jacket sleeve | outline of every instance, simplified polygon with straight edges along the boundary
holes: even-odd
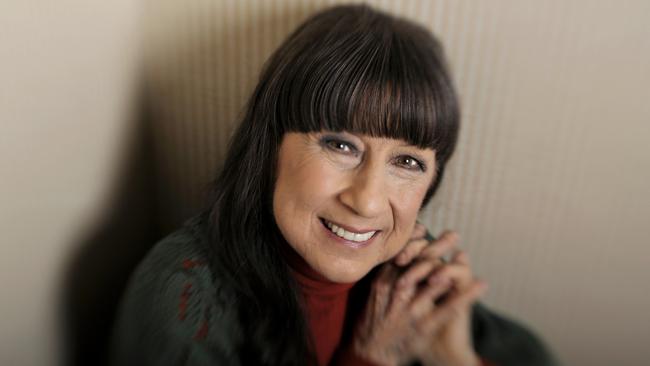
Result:
[[[119,308],[110,346],[110,365],[116,366],[131,365],[167,365],[171,366],[238,365],[234,351],[239,332],[233,324],[236,316],[231,309],[221,306],[215,294],[217,290],[214,285],[205,261],[202,257],[183,249],[186,238],[173,238],[168,238],[157,244],[138,267],[131,279]]]
[[[472,310],[472,330],[474,346],[479,355],[490,364],[501,366],[516,366],[520,365],[535,366],[560,366],[559,362],[540,338],[531,330],[522,324],[508,318],[489,309],[485,305],[476,302]]]

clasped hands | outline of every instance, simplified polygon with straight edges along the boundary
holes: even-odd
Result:
[[[358,355],[379,365],[406,365],[418,359],[423,365],[438,366],[477,366],[481,363],[473,348],[471,330],[471,306],[487,290],[487,284],[473,276],[467,254],[457,248],[459,236],[454,232],[446,231],[436,240],[431,243],[424,239],[426,228],[417,223],[411,238],[404,248],[390,261],[383,264],[373,282],[366,307],[356,327],[352,346]],[[440,259],[447,255],[452,255],[448,263]]]

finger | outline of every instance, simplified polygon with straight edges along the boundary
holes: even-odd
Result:
[[[391,283],[391,281],[394,275],[394,270],[393,266],[389,263],[388,262],[381,264],[374,281],[375,282]]]
[[[487,289],[487,285],[484,281],[476,280],[467,291],[459,292],[454,293],[444,304],[437,306],[434,311],[424,317],[420,323],[422,332],[430,333],[435,331],[442,325],[466,311],[470,311],[471,304],[484,294]]]
[[[370,311],[378,316],[383,316],[388,308],[390,300],[393,284],[395,280],[396,274],[394,267],[389,263],[382,264],[382,266],[373,282],[371,287],[369,308],[370,306]]]
[[[412,286],[408,286],[394,287],[391,294],[390,303],[386,312],[387,316],[398,314],[403,314],[404,309],[407,308],[416,292],[416,287],[418,287],[414,285]]]
[[[435,307],[434,300],[451,289],[452,283],[447,279],[443,279],[436,281],[432,281],[432,283],[428,283],[414,298],[409,306],[411,314],[418,319],[420,318],[430,311]]]
[[[429,275],[428,281],[433,281],[443,279],[450,279],[459,290],[465,290],[472,282],[473,278],[473,274],[470,267],[463,264],[447,264],[436,267]]]
[[[463,250],[458,250],[453,256],[451,262],[469,266],[471,265],[469,258],[466,252],[462,251]]]
[[[395,264],[401,266],[405,266],[409,264],[423,249],[429,245],[428,241],[424,239],[418,239],[409,241],[399,254],[395,257]]]
[[[424,258],[437,259],[452,251],[457,247],[459,238],[458,234],[452,231],[445,231],[440,237],[439,239],[435,241],[430,245],[423,249],[419,254],[418,258]]]
[[[424,279],[431,274],[431,272],[438,266],[442,264],[436,260],[423,260],[417,262],[407,269],[399,278],[396,284],[396,288],[413,286]]]
[[[422,224],[418,222],[416,222],[410,238],[410,240],[419,239],[421,239],[425,237],[426,231],[426,227]]]
[[[435,263],[423,261],[424,262],[419,262],[409,267],[396,279],[391,296],[391,301],[388,312],[401,312],[411,301],[417,289],[419,282],[427,277],[428,274],[433,270]]]

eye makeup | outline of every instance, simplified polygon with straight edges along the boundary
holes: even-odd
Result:
[[[325,135],[319,138],[319,144],[324,148],[333,152],[356,156],[360,154],[361,152],[354,144],[341,137],[329,135]]]
[[[358,143],[352,142],[344,133],[326,132],[321,134],[315,135],[319,145],[326,151],[351,157],[357,157],[366,153],[358,147]],[[411,149],[411,145],[399,145],[394,152],[389,161],[399,167],[411,173],[427,172],[428,168],[428,161],[421,155]]]
[[[414,163],[416,165],[411,165],[407,162],[403,165],[405,169],[412,170],[418,170],[422,172],[426,172],[427,171],[427,167],[422,158],[414,156],[415,155],[409,154],[411,155],[399,155],[393,159],[396,160],[400,160],[404,161],[408,160]]]

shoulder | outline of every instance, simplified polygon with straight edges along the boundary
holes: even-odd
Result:
[[[186,222],[183,227],[164,238],[153,247],[136,269],[130,280],[118,311],[111,347],[112,364],[117,365],[131,364],[148,365],[176,365],[218,363],[233,364],[234,352],[239,335],[236,309],[228,299],[227,290],[213,274],[208,266],[207,237],[200,217],[194,217]]]
[[[474,345],[478,354],[499,366],[519,365],[542,366],[556,366],[561,365],[538,335],[522,323],[498,313],[481,303],[475,303],[472,310],[472,329]]]

